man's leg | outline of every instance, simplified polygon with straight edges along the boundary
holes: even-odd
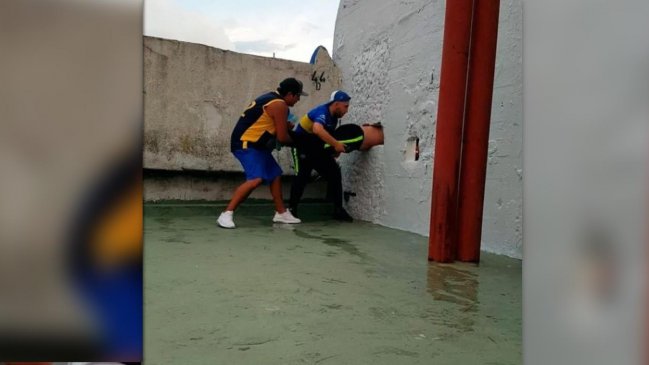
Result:
[[[283,200],[281,184],[281,176],[278,176],[271,182],[270,187],[270,192],[275,206],[275,210],[279,213],[283,213],[287,210],[284,205]]]
[[[342,208],[342,178],[340,168],[333,157],[329,156],[320,156],[315,167],[316,171],[326,179],[328,183],[327,189],[331,199],[335,208]]]
[[[221,213],[217,220],[217,224],[221,227],[226,228],[235,228],[235,224],[233,220],[233,215],[234,211],[239,205],[242,202],[249,196],[252,191],[262,183],[262,178],[258,178],[254,179],[248,180],[235,189],[231,200],[226,208],[226,210]]]
[[[304,190],[310,178],[311,173],[313,169],[312,164],[308,156],[305,158],[299,158],[299,169],[292,183],[289,202],[289,206],[293,215],[297,216],[298,205],[303,195]],[[300,150],[296,153],[300,156]]]
[[[249,196],[251,192],[259,186],[262,182],[262,178],[255,178],[257,179],[248,180],[235,189],[231,200],[226,208],[226,211],[234,211],[238,206],[242,202]]]
[[[334,207],[334,218],[339,220],[348,221],[353,221],[352,217],[344,210],[343,205],[342,177],[340,168],[333,157],[333,156],[322,154],[323,155],[314,156],[315,159],[314,164],[315,170],[327,179],[328,187],[328,192],[333,203]]]
[[[301,223],[301,220],[296,217],[292,215],[290,211],[286,210],[282,199],[281,182],[281,176],[277,176],[272,182],[270,186],[271,194],[273,198],[275,204],[276,212],[273,218],[273,222],[279,223],[292,224]]]

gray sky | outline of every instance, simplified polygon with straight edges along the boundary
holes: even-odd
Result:
[[[146,35],[203,44],[233,51],[271,57],[274,51],[275,57],[307,62],[318,45],[325,46],[331,55],[336,16],[340,0],[277,0],[273,1],[251,0],[230,1],[216,0],[144,0],[144,34]]]

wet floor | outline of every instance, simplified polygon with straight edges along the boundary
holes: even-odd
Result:
[[[271,205],[250,203],[235,213],[236,230],[219,229],[214,222],[223,205],[213,204],[146,204],[145,210],[145,360],[148,364],[522,364],[521,261],[483,253],[481,264],[434,264],[427,261],[427,237],[362,222],[342,223],[329,220],[326,206],[315,204],[302,207],[300,212],[305,223],[297,225],[274,224],[271,220],[273,209]]]

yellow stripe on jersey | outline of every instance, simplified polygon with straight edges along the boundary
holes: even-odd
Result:
[[[303,129],[307,132],[311,134],[313,133],[313,126],[314,122],[305,114],[300,120],[299,123],[302,128]]]
[[[275,124],[272,118],[266,113],[265,108],[269,105],[275,102],[284,102],[284,99],[275,99],[263,105],[264,111],[260,117],[243,133],[240,139],[242,141],[257,142],[264,132],[268,132],[275,136],[276,132]]]
[[[361,141],[365,138],[362,135],[351,139],[343,140],[338,140],[338,142],[345,144],[349,144]],[[330,145],[325,143],[324,148],[330,147]]]
[[[143,223],[142,189],[141,184],[135,184],[118,199],[102,217],[98,225],[93,230],[91,238],[93,255],[101,266],[105,268],[135,259],[141,254],[143,239],[142,231]]]

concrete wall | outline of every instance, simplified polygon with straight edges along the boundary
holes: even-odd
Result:
[[[344,188],[358,194],[347,204],[350,211],[355,217],[428,236],[431,200],[433,159],[445,5],[445,1],[413,0],[396,2],[389,0],[341,0],[334,38],[334,61],[342,72],[344,89],[349,91],[353,98],[349,113],[344,119],[345,123],[382,122],[385,128],[385,145],[364,153],[355,153],[343,157]],[[516,257],[522,257],[522,8],[520,0],[502,0],[500,20],[495,84],[489,150],[482,244],[483,249]],[[412,158],[415,138],[419,138],[420,159],[416,161]],[[362,31],[358,31],[359,24],[363,25]]]
[[[276,89],[280,81],[287,77],[295,77],[304,83],[304,90],[311,95],[301,99],[292,109],[292,114],[301,115],[328,99],[332,91],[340,87],[341,75],[326,52],[319,52],[315,65],[293,61],[242,54],[197,44],[149,37],[144,37],[144,168],[165,170],[242,171],[241,167],[229,150],[231,132],[240,114],[251,101],[262,93]],[[286,173],[290,173],[288,149],[284,149],[276,155]],[[314,71],[319,76],[324,72],[325,81],[320,83],[320,90],[316,90],[315,82],[310,81]]]
[[[332,91],[341,87],[341,75],[327,52],[319,51],[314,64],[236,53],[202,45],[144,36],[144,169],[179,172],[161,177],[157,174],[145,176],[144,200],[175,199],[190,199],[222,200],[230,198],[233,188],[244,180],[243,175],[229,173],[243,171],[240,165],[230,152],[230,135],[239,115],[254,98],[267,91],[275,90],[281,80],[287,77],[296,77],[304,83],[304,90],[311,95],[302,98],[292,109],[292,113],[299,116],[328,99]],[[291,175],[289,148],[273,152],[283,169],[285,175]],[[323,196],[324,187],[315,184],[307,189],[305,197],[319,198]],[[200,172],[228,172],[221,176],[204,174],[200,177],[183,175],[182,170],[192,170]],[[271,198],[267,189],[258,189],[253,193],[252,198]],[[324,81],[318,81],[319,89],[311,79],[314,71],[318,77],[323,76]]]
[[[224,172],[205,174],[198,172],[149,171],[145,174],[144,185],[144,199],[148,201],[171,200],[183,200],[226,201],[230,199],[234,190],[245,180],[245,175],[241,173],[224,173]],[[304,199],[323,199],[326,195],[326,182],[322,179],[309,184],[304,194]],[[272,198],[268,188],[260,187],[250,194],[249,198],[271,200]],[[288,199],[293,178],[292,176],[282,176],[283,198]]]

